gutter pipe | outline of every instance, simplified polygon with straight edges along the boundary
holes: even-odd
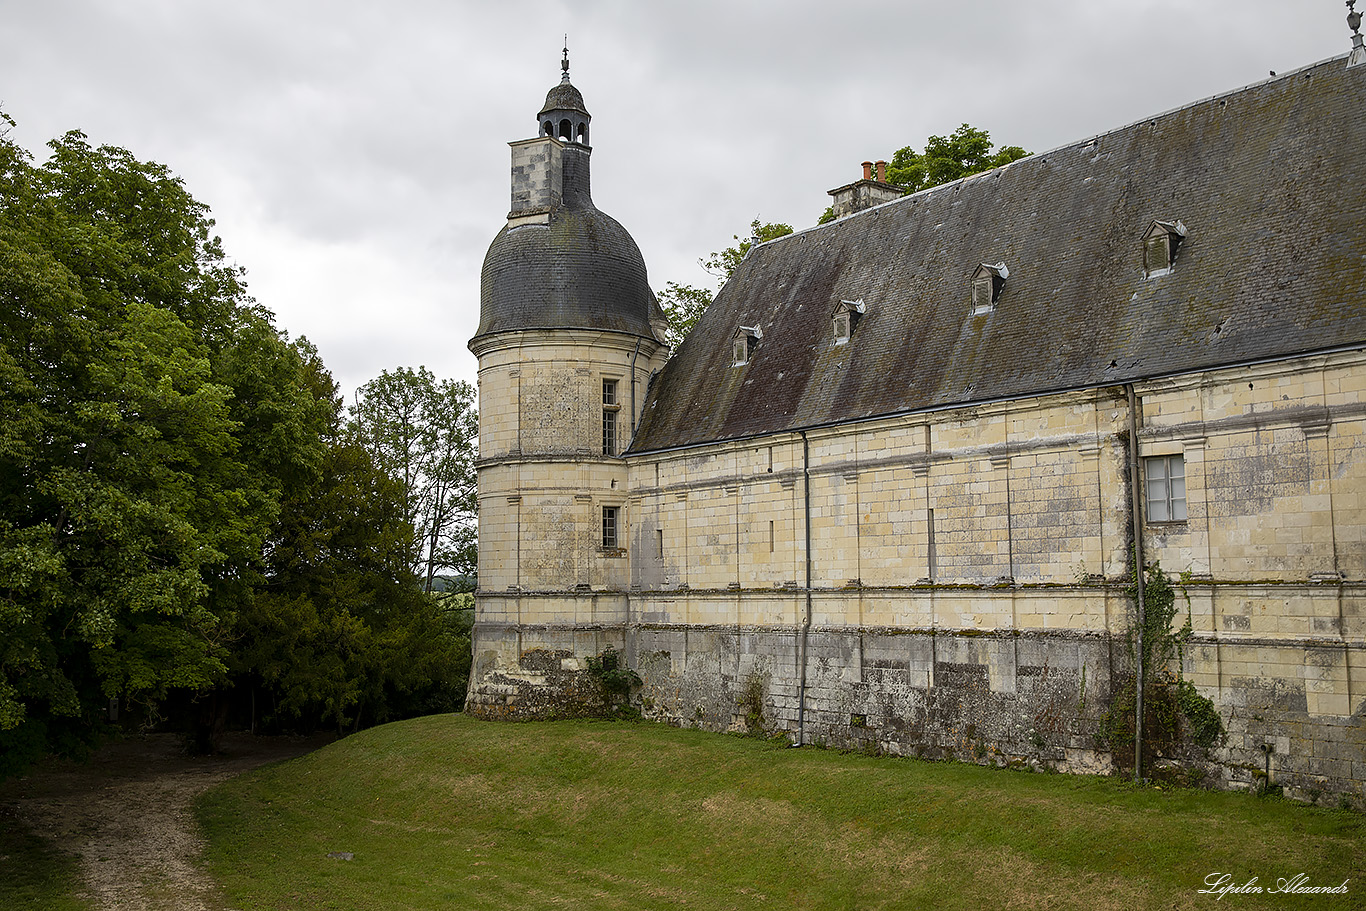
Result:
[[[805,744],[804,722],[807,680],[808,647],[809,633],[812,620],[812,568],[813,564],[812,549],[809,443],[806,430],[800,432],[803,445],[803,487],[805,546],[805,606],[800,633],[799,656],[799,695],[797,747]]]
[[[1145,587],[1142,532],[1143,522],[1137,437],[1137,398],[1133,384],[1129,383],[1124,385],[1128,399],[1129,419],[1129,463],[1137,622],[1137,631],[1135,647],[1135,675],[1136,697],[1135,716],[1134,779],[1136,783],[1142,782],[1142,758],[1144,703]]]

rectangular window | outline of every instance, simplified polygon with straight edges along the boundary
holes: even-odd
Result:
[[[1165,274],[1170,270],[1171,263],[1170,248],[1170,237],[1165,233],[1159,233],[1148,237],[1144,245],[1144,261],[1145,273],[1150,276]]]
[[[657,529],[657,550],[656,557],[662,560],[664,556],[664,533],[662,528]]]
[[[1177,455],[1150,457],[1145,460],[1147,516],[1149,522],[1174,522],[1187,520],[1186,495],[1183,455]]]
[[[608,550],[614,550],[618,548],[618,513],[619,507],[605,505],[602,509],[602,548]]]
[[[610,456],[616,455],[618,450],[618,436],[617,425],[619,406],[617,399],[617,381],[613,379],[603,379],[602,384],[603,418],[602,429],[602,454]]]
[[[734,340],[733,345],[733,366],[741,366],[748,363],[749,344],[747,338],[742,337]]]
[[[617,411],[605,409],[603,413],[603,427],[602,454],[610,456],[615,455],[617,447]]]
[[[990,311],[994,302],[993,277],[989,274],[983,274],[974,279],[972,283],[972,292],[973,314],[980,315]]]

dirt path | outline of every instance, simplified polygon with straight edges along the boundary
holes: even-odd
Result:
[[[7,783],[0,796],[36,834],[77,856],[93,906],[104,911],[222,911],[229,907],[201,866],[202,843],[191,809],[194,799],[212,785],[266,763],[301,755],[328,742],[331,738],[254,737],[247,734],[227,734],[220,756],[187,757],[176,736],[167,734],[105,746],[87,765],[53,761],[25,778]]]

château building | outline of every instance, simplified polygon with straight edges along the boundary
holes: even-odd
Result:
[[[1366,68],[1340,56],[904,198],[871,174],[834,192],[837,220],[754,247],[689,336],[671,354],[638,246],[590,197],[589,110],[567,74],[537,116],[536,138],[512,143],[512,207],[484,262],[480,326],[469,345],[480,361],[479,586],[468,711],[490,718],[530,718],[582,713],[602,704],[585,660],[613,648],[644,680],[633,698],[646,716],[686,726],[784,731],[795,741],[1083,771],[1108,771],[1120,753],[1101,731],[1133,673],[1134,555],[1171,575],[1190,635],[1169,666],[1216,707],[1226,733],[1209,750],[1158,744],[1168,757],[1229,786],[1250,786],[1261,769],[1292,790],[1366,798],[1366,185]]]

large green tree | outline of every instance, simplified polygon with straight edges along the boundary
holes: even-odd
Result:
[[[381,470],[365,447],[344,426],[340,397],[329,373],[315,356],[308,361],[311,382],[321,399],[330,403],[326,453],[319,478],[288,493],[267,544],[263,583],[239,619],[232,666],[238,680],[251,694],[252,718],[269,728],[310,727],[327,721],[339,728],[432,710],[460,710],[470,664],[469,616],[446,598],[424,594],[411,566],[414,532],[406,514],[408,496],[403,484]]]
[[[174,691],[198,691],[224,681],[234,616],[250,599],[265,541],[287,487],[320,472],[324,449],[318,433],[327,413],[303,380],[303,360],[246,294],[241,270],[227,263],[207,212],[163,166],[139,161],[124,149],[92,146],[80,132],[50,142],[51,156],[41,166],[5,135],[0,135],[0,758],[13,764],[51,748],[71,748],[95,728],[110,699],[150,706]]]
[[[412,566],[430,592],[439,574],[473,575],[477,561],[476,528],[477,511],[474,462],[477,452],[478,427],[473,388],[466,382],[439,380],[425,367],[385,371],[359,389],[350,424],[352,436],[369,452],[377,467],[401,486],[405,517],[415,532],[409,553]]]

